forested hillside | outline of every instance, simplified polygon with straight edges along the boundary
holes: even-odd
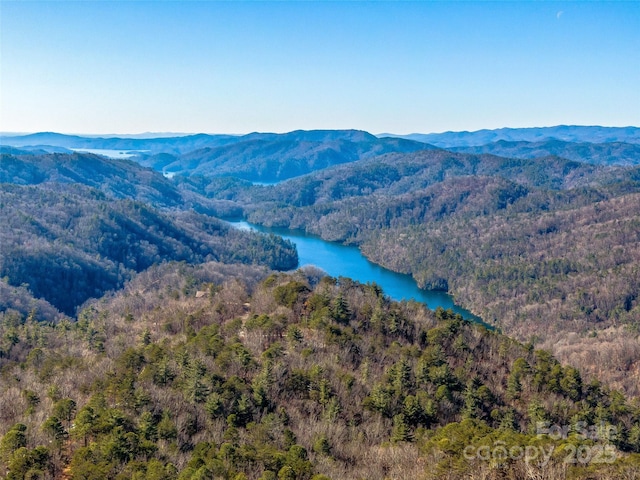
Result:
[[[512,159],[489,155],[473,155],[442,150],[423,150],[407,154],[393,153],[327,169],[268,188],[244,189],[245,184],[228,185],[232,182],[227,179],[210,179],[210,186],[196,177],[189,177],[180,181],[200,193],[216,198],[239,201],[244,204],[272,202],[278,207],[300,207],[325,204],[355,197],[394,197],[421,190],[446,180],[455,178],[496,177],[516,183],[525,188],[537,187],[554,191],[560,191],[593,185],[608,184],[640,178],[640,170],[590,165],[555,157],[547,157],[539,159]]]
[[[64,314],[73,315],[76,308],[89,298],[102,296],[105,291],[120,287],[133,273],[142,271],[154,264],[172,260],[198,263],[211,260],[265,265],[275,269],[290,269],[298,265],[295,247],[279,238],[238,231],[220,221],[201,212],[215,212],[217,203],[195,194],[179,191],[173,183],[158,173],[127,160],[113,160],[89,154],[48,154],[44,155],[1,155],[0,160],[0,276],[3,280],[2,305],[28,313],[32,310],[37,319],[52,320],[58,317],[51,305]]]
[[[391,152],[408,152],[435,148],[425,144],[408,140],[387,138],[379,139],[365,132],[352,131],[340,132],[293,132],[281,135],[264,135],[252,134],[235,143],[228,145],[203,148],[177,156],[161,154],[137,160],[144,164],[160,170],[186,175],[233,176],[253,181],[272,182],[299,176],[335,165],[342,164]]]
[[[254,478],[302,479],[469,478],[469,471],[483,478],[533,479],[636,478],[640,470],[640,406],[596,381],[586,382],[575,368],[561,366],[549,353],[521,344],[441,310],[434,313],[417,303],[391,303],[375,285],[358,285],[348,279],[321,278],[313,271],[269,275],[255,268],[208,263],[195,267],[177,263],[154,267],[129,281],[123,290],[85,307],[75,323],[42,324],[15,313],[5,313],[0,323],[0,465],[5,478],[139,479]]]
[[[536,142],[554,139],[569,142],[585,142],[596,143],[623,142],[635,144],[640,143],[640,128],[632,126],[623,127],[582,126],[568,125],[561,125],[549,127],[515,128],[504,128],[489,130],[438,133],[401,135],[398,137],[410,139],[435,145],[443,148],[485,145],[503,140],[510,142]]]
[[[0,183],[10,183],[20,185],[37,185],[45,183],[70,184],[81,184],[98,189],[112,197],[132,199],[152,204],[159,207],[177,207],[184,208],[193,207],[203,210],[216,208],[210,203],[201,199],[194,200],[177,191],[175,185],[160,173],[144,167],[130,160],[112,159],[102,156],[85,153],[70,154],[10,155],[0,155]]]
[[[512,158],[541,158],[552,155],[575,161],[600,165],[636,165],[640,163],[640,144],[632,144],[620,142],[604,143],[581,143],[567,142],[553,139],[540,142],[513,142],[501,141],[479,146],[453,147],[449,150],[470,153],[487,153]]]
[[[563,361],[585,366],[589,373],[605,378],[634,395],[639,395],[640,347],[638,340],[638,231],[640,168],[597,166],[550,157],[542,159],[508,159],[487,155],[470,155],[433,151],[408,154],[392,154],[324,171],[270,187],[252,187],[213,180],[209,189],[193,179],[184,180],[184,187],[243,204],[248,220],[265,225],[303,229],[326,239],[357,244],[370,259],[393,270],[412,274],[423,287],[450,290],[461,304],[523,341],[533,340],[557,353]]]

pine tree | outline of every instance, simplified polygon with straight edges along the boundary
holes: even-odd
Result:
[[[351,315],[348,305],[341,292],[335,299],[332,306],[332,317],[336,322],[345,324],[348,323]]]
[[[391,440],[393,443],[410,441],[412,440],[412,436],[403,414],[398,414],[393,417],[393,429],[392,431]]]

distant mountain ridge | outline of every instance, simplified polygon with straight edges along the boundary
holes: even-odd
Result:
[[[40,146],[61,147],[69,149],[92,149],[146,151],[153,153],[161,152],[178,154],[206,147],[215,147],[252,140],[264,140],[307,141],[324,142],[336,140],[347,140],[357,142],[378,140],[376,136],[360,130],[298,130],[282,134],[253,132],[245,135],[211,134],[200,133],[161,137],[151,134],[146,138],[136,135],[118,136],[71,135],[49,132],[43,132],[21,135],[0,136],[0,146],[8,146],[21,148]]]
[[[20,136],[0,137],[0,151],[17,155],[29,150],[58,152],[62,149],[112,150],[137,153],[136,160],[143,165],[162,171],[188,175],[195,174],[215,176],[231,175],[254,181],[279,181],[331,166],[391,152],[410,152],[434,147],[410,140],[391,138],[380,138],[361,130],[298,130],[282,134],[256,132],[241,136],[200,134],[162,138],[148,138],[86,137],[46,132]]]
[[[414,133],[405,135],[389,133],[374,135],[362,130],[297,130],[286,133],[265,133],[255,132],[243,135],[219,134],[168,134],[164,136],[154,133],[131,135],[70,135],[51,132],[41,132],[29,134],[11,135],[0,134],[0,146],[21,147],[43,145],[72,148],[143,150],[182,153],[200,148],[219,146],[251,140],[328,141],[334,140],[371,141],[377,138],[401,138],[434,145],[441,148],[485,145],[502,140],[511,142],[518,141],[537,142],[555,139],[570,142],[604,143],[619,142],[636,144],[640,143],[640,127],[631,126],[622,127],[560,125],[549,127],[483,129],[476,131],[450,131],[439,133]]]
[[[487,153],[503,157],[526,159],[531,159],[549,156],[558,156],[569,160],[600,165],[640,165],[640,144],[634,144],[621,142],[599,143],[590,143],[584,142],[576,143],[553,139],[537,142],[500,140],[496,142],[480,146],[456,147],[451,147],[447,150],[466,153],[479,154]]]
[[[490,130],[486,129],[475,131],[432,133],[428,134],[416,133],[406,135],[384,134],[379,134],[378,137],[398,137],[428,143],[442,148],[476,146],[490,144],[501,140],[513,142],[518,141],[536,142],[554,139],[571,142],[608,143],[613,142],[640,143],[640,128],[632,126],[624,127],[578,126],[561,125],[550,127],[515,128],[503,128]]]
[[[44,147],[63,147],[69,149],[94,149],[163,152],[180,153],[197,149],[207,145],[220,145],[234,142],[238,137],[231,135],[218,135],[196,134],[172,137],[148,138],[94,137],[62,134],[51,132],[42,132],[26,135],[0,137],[0,145],[20,148],[37,146]]]
[[[161,137],[150,134],[151,138],[141,138],[137,135],[124,137],[66,135],[50,132],[0,137],[0,152],[18,155],[28,153],[70,153],[70,149],[106,150],[133,154],[132,159],[142,165],[167,174],[188,176],[197,175],[211,177],[232,176],[254,182],[277,182],[307,174],[330,167],[391,153],[411,153],[423,150],[447,149],[458,152],[478,154],[488,153],[509,158],[528,159],[555,156],[578,162],[602,165],[640,165],[640,127],[556,126],[537,128],[507,128],[469,132],[454,132],[402,135],[385,134],[376,136],[361,130],[297,130],[286,133],[267,133],[255,132],[244,135],[222,135],[198,134]]]
[[[340,138],[333,135],[296,135],[290,134],[274,137],[256,135],[242,142],[224,146],[203,148],[174,158],[163,154],[140,159],[141,164],[165,171],[189,175],[221,176],[226,175],[236,176],[247,180],[273,182],[296,177],[336,165],[343,164],[388,153],[397,152],[405,153],[433,149],[430,145],[403,139],[379,139],[365,132]]]

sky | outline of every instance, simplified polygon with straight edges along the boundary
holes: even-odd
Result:
[[[299,129],[360,129],[375,133],[423,133],[491,128],[570,125],[640,126],[640,1],[577,2],[329,1],[228,2],[208,1],[0,1],[0,131],[111,134],[152,132],[217,133],[284,132]]]

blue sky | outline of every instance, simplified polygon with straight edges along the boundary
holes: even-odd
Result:
[[[402,133],[569,124],[621,126],[640,124],[640,2],[381,2],[326,2],[16,1],[0,0],[0,132],[54,131],[76,133],[204,132],[213,133],[283,132],[298,129],[356,128],[376,133]]]

